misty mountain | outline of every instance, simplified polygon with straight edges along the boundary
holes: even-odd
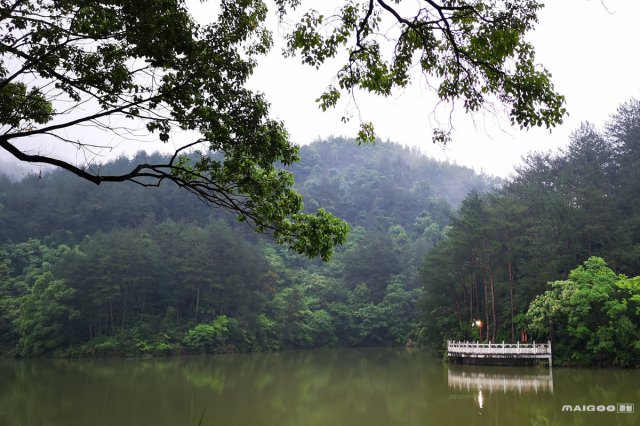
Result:
[[[296,178],[296,186],[304,196],[306,209],[313,210],[322,207],[347,220],[351,225],[384,230],[393,225],[411,227],[417,217],[427,215],[442,226],[447,223],[451,206],[456,207],[470,189],[485,190],[497,184],[497,180],[474,173],[471,169],[437,161],[420,154],[417,150],[390,143],[378,143],[374,146],[357,146],[353,140],[335,138],[330,140],[317,142],[300,148],[301,161],[290,167]],[[207,207],[190,194],[174,186],[166,185],[160,188],[142,188],[132,183],[104,184],[96,186],[61,169],[39,175],[28,175],[17,182],[14,178],[0,176],[0,241],[11,240],[15,242],[56,234],[73,234],[77,239],[92,234],[99,230],[107,232],[115,227],[135,227],[149,220],[161,222],[165,220],[186,221],[203,225],[214,219],[224,218],[235,227],[233,219],[225,212]],[[121,172],[131,169],[136,163],[158,161],[161,155],[140,153],[131,159],[122,157],[101,166],[103,171]]]
[[[5,176],[0,181],[0,354],[27,356],[55,354],[61,356],[142,355],[266,350],[334,346],[402,345],[421,339],[419,302],[422,292],[421,269],[426,254],[444,237],[453,209],[470,189],[486,190],[497,183],[470,170],[428,159],[417,151],[388,143],[357,147],[353,140],[334,139],[299,148],[301,160],[291,167],[308,211],[323,207],[348,221],[352,229],[346,244],[337,247],[331,262],[307,259],[261,237],[220,209],[208,208],[189,193],[171,185],[146,189],[132,183],[94,185],[63,171],[28,176],[17,182]],[[99,167],[106,173],[123,173],[141,162],[161,162],[160,154],[139,154],[134,159],[120,158]]]

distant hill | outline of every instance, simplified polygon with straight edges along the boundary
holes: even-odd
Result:
[[[389,143],[357,147],[353,140],[335,139],[300,147],[301,161],[291,167],[308,211],[324,207],[352,224],[347,242],[337,248],[330,262],[308,259],[259,236],[221,210],[206,207],[189,193],[171,185],[147,189],[134,184],[105,184],[97,186],[63,171],[30,175],[19,181],[0,176],[0,354],[28,356],[56,354],[60,356],[143,355],[267,350],[335,346],[401,345],[421,340],[422,269],[425,257],[444,237],[454,208],[470,189],[486,190],[497,182],[465,168],[434,161],[413,150]],[[158,154],[139,154],[134,159],[120,158],[100,167],[107,173],[125,172],[138,163],[163,161]]]
[[[474,173],[471,169],[433,160],[414,150],[391,143],[378,143],[374,146],[357,146],[353,140],[336,138],[300,147],[301,161],[290,167],[296,178],[296,186],[304,196],[306,209],[311,210],[322,207],[340,216],[353,225],[386,230],[390,226],[397,224],[407,227],[412,226],[416,218],[426,213],[436,222],[443,225],[447,222],[451,206],[456,207],[471,189],[486,190],[499,183],[496,179]],[[206,207],[190,194],[172,185],[166,185],[160,188],[142,188],[134,184],[105,184],[98,186],[80,179],[64,171],[58,170],[40,176],[30,175],[17,182],[14,178],[0,177],[0,241],[24,241],[29,238],[71,232],[77,239],[101,230],[107,232],[115,227],[137,227],[146,220],[183,220],[203,224],[214,218],[227,217],[224,212]],[[160,155],[139,153],[134,159],[119,158],[103,166],[102,170],[125,171],[140,162],[159,160]]]
[[[305,204],[310,209],[323,207],[339,215],[353,225],[370,226],[381,220],[387,225],[412,223],[425,210],[442,221],[447,221],[449,209],[458,207],[467,194],[473,189],[483,192],[500,185],[499,179],[475,173],[472,169],[435,160],[420,153],[417,149],[404,147],[396,143],[379,142],[374,145],[359,146],[351,139],[334,138],[300,147],[301,161],[291,168],[296,178],[297,186],[301,193],[305,195]]]

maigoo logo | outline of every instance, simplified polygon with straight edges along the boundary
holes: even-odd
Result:
[[[562,412],[616,412],[616,406],[614,405],[562,405]]]
[[[562,405],[562,412],[585,412],[608,413],[621,413],[630,414],[634,413],[634,403],[618,403],[616,404],[612,404],[606,405],[602,404],[596,405],[591,404],[589,405]]]

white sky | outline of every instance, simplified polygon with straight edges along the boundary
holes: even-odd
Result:
[[[272,116],[284,121],[295,143],[304,144],[333,135],[356,136],[360,116],[365,121],[373,121],[379,138],[419,148],[427,155],[470,167],[493,175],[508,176],[526,152],[551,150],[567,145],[570,133],[584,121],[591,121],[600,127],[620,104],[633,97],[640,98],[640,26],[637,21],[640,14],[640,0],[549,0],[539,16],[539,26],[529,37],[536,49],[538,62],[544,65],[552,74],[556,89],[565,96],[570,115],[562,126],[556,127],[552,133],[543,129],[524,131],[510,127],[508,120],[488,114],[469,116],[459,110],[454,116],[453,141],[445,149],[430,142],[432,129],[439,126],[436,118],[448,117],[449,107],[435,108],[437,101],[432,92],[420,81],[390,98],[359,95],[356,110],[352,104],[349,111],[356,114],[349,124],[342,124],[340,118],[345,112],[345,103],[333,111],[322,113],[314,101],[330,83],[340,64],[327,65],[319,71],[301,64],[298,58],[283,58],[280,53],[281,44],[262,62],[251,82],[251,87],[265,93],[272,106]],[[215,13],[217,1],[202,2],[190,0],[196,17],[205,19]],[[163,146],[144,144],[120,144],[108,157],[121,152],[132,154],[141,149],[157,149]],[[35,147],[71,161],[82,161],[74,148],[60,150],[48,147]],[[337,5],[344,4],[344,0],[307,0],[306,4],[331,9]],[[0,152],[0,158],[7,158],[6,153]]]
[[[373,121],[380,139],[418,147],[427,155],[472,167],[492,175],[507,176],[513,171],[513,167],[528,151],[546,151],[567,145],[570,133],[584,121],[591,121],[600,127],[621,103],[633,97],[640,98],[640,0],[549,0],[539,16],[539,26],[529,37],[536,49],[536,59],[551,72],[556,89],[565,96],[570,116],[550,133],[545,129],[525,131],[510,127],[508,120],[489,115],[464,116],[461,112],[454,117],[454,141],[444,149],[431,143],[431,129],[438,126],[433,117],[436,99],[424,84],[416,84],[392,98],[358,97],[358,105],[363,121]],[[345,107],[322,114],[314,101],[330,81],[338,67],[319,71],[299,65],[299,59],[282,59],[277,48],[273,53],[260,67],[253,82],[255,88],[265,92],[272,105],[272,115],[285,121],[294,142],[304,144],[332,135],[356,136],[358,123],[357,116],[347,125],[340,122]],[[435,112],[447,117],[449,108],[443,107]]]

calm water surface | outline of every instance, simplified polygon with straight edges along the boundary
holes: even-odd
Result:
[[[640,425],[640,370],[592,370],[529,368],[448,366],[422,352],[384,349],[330,350],[153,359],[118,359],[83,361],[48,360],[0,361],[0,425],[21,426],[129,425],[180,426],[196,426],[204,409],[204,425],[321,425],[325,426],[358,425]],[[615,406],[617,412],[562,412],[562,405]],[[634,404],[635,414],[617,413],[621,403]]]

